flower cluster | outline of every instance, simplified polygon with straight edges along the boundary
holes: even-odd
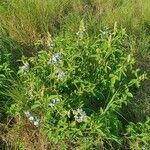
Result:
[[[103,35],[108,35],[109,33],[109,29],[106,25],[103,29]]]
[[[75,121],[80,122],[78,123],[84,122],[87,118],[86,112],[84,111],[83,111],[82,107],[81,109],[77,109],[76,111],[73,111]]]
[[[57,64],[60,60],[61,62],[62,56],[62,54],[61,53],[57,53],[53,55],[52,58],[52,64]]]
[[[49,60],[49,64],[50,63],[54,64],[55,65],[62,60],[62,54],[60,53],[55,53],[52,57],[52,58],[51,62]],[[61,80],[65,75],[65,72],[63,71],[59,71],[57,74],[57,80]]]
[[[60,102],[60,99],[56,98],[52,99],[52,101],[47,105],[50,107],[54,107],[56,104]]]
[[[40,121],[41,120],[37,117],[34,117],[31,112],[27,111],[24,112],[24,113],[29,120],[30,122],[34,124],[34,126],[39,127]]]

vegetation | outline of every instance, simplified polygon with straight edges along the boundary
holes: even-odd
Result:
[[[150,17],[149,0],[109,0],[78,0],[74,1],[68,0],[13,0],[9,1],[5,0],[1,0],[0,7],[0,31],[1,35],[0,40],[0,137],[0,149],[24,150],[77,149],[94,149],[98,150],[105,149],[114,149],[148,150],[150,147],[150,113],[149,109],[150,103],[150,83],[149,79],[150,75],[150,55],[149,51],[150,37]]]

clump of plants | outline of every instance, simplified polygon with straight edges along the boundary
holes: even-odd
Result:
[[[29,126],[47,138],[50,149],[104,149],[120,149],[123,147],[124,137],[126,133],[125,126],[122,121],[120,111],[128,102],[132,100],[134,90],[140,86],[141,81],[146,78],[146,74],[140,74],[139,69],[134,69],[135,61],[130,46],[124,46],[124,42],[128,40],[128,38],[124,29],[117,29],[116,24],[112,30],[106,28],[93,36],[89,36],[82,19],[79,30],[74,33],[64,32],[55,38],[53,40],[48,32],[46,41],[40,40],[34,45],[41,50],[32,57],[27,57],[23,56],[21,60],[22,65],[18,69],[18,80],[14,82],[13,86],[8,90],[8,94],[14,101],[9,110],[8,113],[15,118],[15,121],[20,128]],[[17,136],[18,141],[21,141],[21,137]],[[130,142],[127,142],[128,146],[131,147]],[[133,140],[131,136],[128,140]],[[26,147],[25,142],[23,147]],[[16,126],[12,127],[16,129]]]
[[[149,142],[150,144],[150,118],[147,118],[145,122],[146,123],[141,123],[141,122],[136,124],[130,123],[128,127],[127,128],[127,132],[130,136],[129,137],[130,147],[131,149],[142,150],[140,149],[144,150],[148,150],[150,146]]]

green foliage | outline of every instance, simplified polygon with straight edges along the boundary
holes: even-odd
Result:
[[[54,39],[48,34],[46,45],[42,45],[42,40],[35,44],[37,49],[42,47],[46,49],[40,51],[33,57],[22,57],[22,65],[19,69],[18,74],[19,81],[10,88],[8,94],[14,101],[10,108],[9,113],[17,119],[26,117],[32,125],[40,129],[41,132],[47,136],[52,144],[52,148],[65,149],[69,148],[86,149],[100,149],[104,147],[108,149],[112,148],[116,149],[121,148],[122,138],[124,132],[122,123],[118,116],[120,109],[130,101],[133,97],[132,92],[140,86],[140,82],[146,78],[146,74],[140,75],[139,69],[134,69],[135,60],[129,46],[128,48],[122,44],[128,39],[124,29],[117,29],[116,23],[113,30],[106,29],[91,37],[87,31],[82,20],[80,23],[80,28],[76,33],[72,32],[66,32],[61,34]]]
[[[150,31],[150,17],[149,0],[76,0],[74,1],[68,0],[0,0],[0,101],[0,123],[2,122],[4,126],[10,126],[13,128],[5,128],[17,142],[15,147],[21,149],[25,149],[30,142],[25,143],[21,137],[23,130],[26,126],[30,126],[29,130],[33,128],[48,137],[52,149],[124,149],[124,142],[126,148],[135,149],[149,149],[149,125],[149,119],[144,123],[138,123],[138,121],[142,122],[149,113],[150,96],[149,87],[149,80],[146,80],[139,89],[141,81],[146,78],[146,74],[141,74],[139,69],[136,69],[134,56],[136,54],[139,66],[143,72],[146,71],[149,79],[150,55],[149,51]],[[115,25],[114,30],[110,30],[116,21],[120,27],[126,27],[127,36],[124,29],[118,30]],[[9,114],[14,120],[4,125]],[[19,54],[25,54],[20,62],[16,60],[21,59]],[[15,68],[19,68],[18,74],[12,71]],[[79,31],[76,30],[80,22]],[[12,74],[16,77],[12,80]],[[86,23],[87,29],[83,24]],[[31,55],[34,57],[26,57]],[[127,142],[123,140],[127,138]]]
[[[127,133],[129,134],[130,145],[131,149],[138,150],[142,150],[140,149],[147,150],[148,150],[150,146],[150,118],[147,118],[146,122],[144,123],[139,123],[135,124],[131,123],[130,124],[127,129]]]
[[[9,41],[4,39],[5,38],[0,37],[0,120],[2,121],[3,114],[6,113],[6,109],[5,109],[8,104],[8,98],[5,97],[3,93],[4,91],[10,83],[11,78],[12,74],[11,63],[11,55],[8,50],[10,48],[8,48],[10,44]]]
[[[10,64],[10,54],[6,48],[5,46],[4,48],[4,43],[2,37],[0,40],[0,50],[1,48],[0,55],[0,87],[2,88],[8,77],[8,75],[9,77],[11,73]]]

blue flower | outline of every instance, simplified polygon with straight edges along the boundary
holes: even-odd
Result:
[[[103,35],[108,35],[109,33],[109,29],[106,25],[103,29]]]
[[[52,58],[52,64],[55,64],[59,62],[59,60],[60,62],[62,58],[62,54],[61,53],[57,53],[53,55]]]
[[[27,116],[25,117],[28,117],[29,121],[35,125],[37,127],[38,127],[40,123],[40,119],[38,117],[34,117],[31,112],[27,111],[26,111],[23,113]]]

